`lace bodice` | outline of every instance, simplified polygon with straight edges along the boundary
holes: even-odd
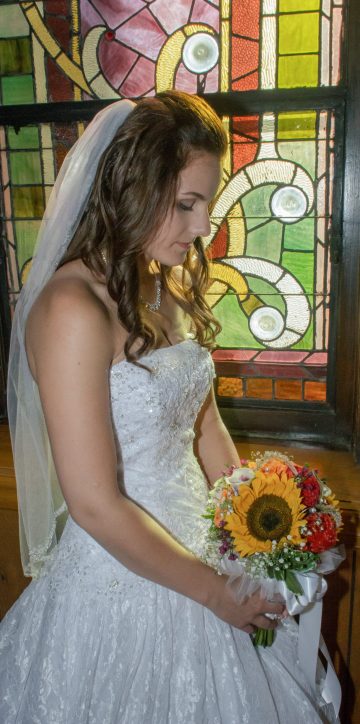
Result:
[[[140,360],[147,370],[124,360],[113,366],[110,372],[111,401],[114,426],[119,443],[125,471],[144,470],[155,472],[173,470],[174,460],[179,460],[192,444],[194,436],[193,427],[200,408],[209,389],[213,376],[213,364],[207,350],[201,347],[192,338],[169,347],[159,348]]]
[[[119,472],[119,485],[123,484],[128,495],[154,515],[185,544],[189,544],[194,519],[190,522],[189,515],[200,518],[206,507],[207,491],[206,483],[193,453],[194,425],[198,413],[209,390],[214,373],[212,360],[207,350],[201,347],[192,338],[170,347],[157,349],[141,360],[147,368],[139,367],[125,360],[113,366],[110,373],[110,385],[113,422],[118,442]]]

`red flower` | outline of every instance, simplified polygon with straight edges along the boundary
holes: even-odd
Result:
[[[315,553],[320,553],[334,546],[337,540],[337,527],[333,516],[328,513],[317,512],[309,515],[306,519],[306,526],[309,533],[305,549]]]
[[[318,481],[314,475],[310,473],[302,479],[300,484],[302,500],[303,504],[307,507],[313,507],[318,503],[320,495],[320,486]]]

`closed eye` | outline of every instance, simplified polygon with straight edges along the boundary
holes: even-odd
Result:
[[[181,202],[179,202],[178,205],[179,208],[184,211],[192,211],[194,206],[194,203],[193,203],[189,206]]]

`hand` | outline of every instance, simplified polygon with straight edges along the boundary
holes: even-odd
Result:
[[[253,633],[257,628],[270,629],[276,628],[278,621],[277,617],[282,618],[287,615],[286,609],[283,603],[270,601],[263,598],[258,591],[240,603],[237,601],[234,593],[231,587],[227,585],[228,577],[214,574],[216,578],[210,594],[207,606],[217,616],[231,625],[242,630],[247,633]],[[268,614],[277,618],[268,618]]]

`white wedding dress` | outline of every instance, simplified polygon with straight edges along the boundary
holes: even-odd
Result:
[[[278,628],[275,644],[269,649],[255,649],[248,634],[230,627],[201,605],[128,571],[69,517],[61,540],[38,580],[31,583],[0,625],[0,724],[313,724],[336,720],[309,691],[297,661],[297,626],[291,619]],[[193,424],[213,378],[212,357],[191,338],[174,346],[153,351],[143,360],[153,373],[124,361],[114,365],[110,373],[113,422],[119,444],[119,480],[123,480],[127,494],[159,520],[185,546],[200,556],[208,522],[201,517],[207,502],[207,484],[193,453]],[[219,472],[226,461],[219,460]]]

